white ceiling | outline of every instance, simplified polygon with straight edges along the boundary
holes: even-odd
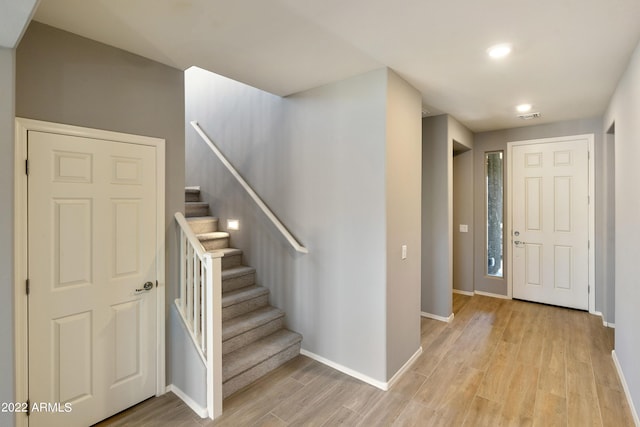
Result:
[[[392,68],[421,92],[425,106],[433,113],[449,112],[475,132],[601,115],[640,37],[640,0],[628,0],[302,0],[42,0],[34,18],[39,21],[155,60],[182,69],[195,65],[279,95],[287,95],[384,66]],[[486,48],[500,42],[513,43],[513,54],[500,61],[488,59]],[[541,119],[525,121],[515,118],[515,104],[530,103],[543,114]]]

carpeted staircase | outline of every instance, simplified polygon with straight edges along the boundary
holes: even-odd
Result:
[[[269,305],[269,290],[255,284],[256,278],[255,269],[242,264],[242,250],[229,247],[229,233],[218,230],[218,219],[210,216],[209,205],[200,201],[200,187],[186,187],[185,192],[185,216],[192,229],[206,250],[223,252],[222,265],[222,354],[223,394],[225,398],[298,355],[302,338],[300,334],[285,329],[284,312]]]

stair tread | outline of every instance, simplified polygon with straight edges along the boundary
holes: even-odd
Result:
[[[208,252],[215,253],[222,253],[224,257],[225,256],[241,255],[243,253],[242,250],[235,248],[222,248],[220,249],[216,249],[208,251]]]
[[[222,307],[224,308],[258,297],[269,294],[269,290],[266,288],[261,286],[257,286],[253,285],[255,286],[250,286],[236,290],[223,293],[222,296]]]
[[[209,205],[207,202],[197,201],[186,201],[185,204],[187,206],[198,206],[205,207],[203,206],[209,207]]]
[[[223,322],[222,327],[222,340],[225,341],[241,334],[277,319],[284,317],[285,313],[281,310],[271,306],[267,306],[233,318]]]
[[[222,273],[222,280],[229,279],[241,276],[248,274],[255,273],[256,269],[253,267],[243,265],[223,270]]]
[[[300,342],[303,337],[299,334],[285,329],[281,329],[268,336],[223,356],[222,370],[223,382],[224,382],[246,371],[290,347]]]
[[[200,240],[209,240],[226,238],[230,236],[228,232],[227,232],[215,231],[217,232],[212,232],[197,234],[196,237]]]
[[[200,192],[200,186],[186,186],[185,188],[185,192]]]
[[[187,222],[191,222],[210,221],[216,221],[220,220],[216,217],[210,216],[196,216],[192,217],[186,218]]]

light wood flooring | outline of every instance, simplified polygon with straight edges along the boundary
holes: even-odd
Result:
[[[303,356],[297,358],[258,382],[224,401],[224,415],[214,422],[199,418],[172,393],[151,399],[100,424],[106,426],[390,426],[634,426],[612,359],[613,330],[603,327],[600,318],[584,312],[529,303],[478,296],[470,297],[454,294],[454,320],[449,324],[429,319],[421,319],[423,354],[391,390],[384,392]]]

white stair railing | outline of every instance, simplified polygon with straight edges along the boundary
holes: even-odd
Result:
[[[264,202],[253,189],[244,179],[234,167],[202,129],[199,125],[197,121],[190,121],[191,125],[201,137],[232,175],[244,189],[265,215],[288,242],[298,253],[308,254],[308,249],[300,244],[296,239]]]
[[[207,409],[209,418],[214,419],[222,414],[222,314],[221,295],[222,291],[221,266],[221,260],[222,254],[207,252],[195,235],[182,213],[178,212],[175,216],[180,228],[180,294],[175,303],[207,369]]]

